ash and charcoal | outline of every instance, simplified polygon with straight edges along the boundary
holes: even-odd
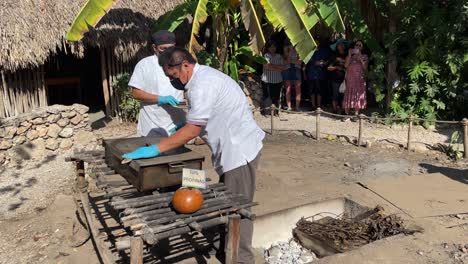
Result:
[[[302,247],[302,246],[292,239],[287,242],[281,242],[275,243],[268,249],[264,251],[264,256],[267,263],[272,264],[302,264],[309,263],[317,259],[317,256],[312,252]]]

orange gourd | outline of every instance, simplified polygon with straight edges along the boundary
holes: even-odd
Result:
[[[203,204],[203,195],[201,191],[197,189],[187,188],[180,188],[173,194],[172,204],[175,210],[180,213],[187,214],[193,213],[199,210]]]

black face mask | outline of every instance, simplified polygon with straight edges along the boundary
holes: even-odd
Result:
[[[181,79],[175,78],[170,80],[171,84],[175,89],[180,90],[185,90],[185,84],[184,84],[179,80]]]

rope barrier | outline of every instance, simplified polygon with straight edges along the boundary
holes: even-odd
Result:
[[[373,121],[377,120],[382,121],[409,121],[409,117],[405,118],[387,117],[377,117],[367,116],[363,115],[362,119],[373,120]],[[316,115],[318,111],[317,110],[311,111],[295,111],[278,108],[275,107],[275,110],[284,113],[302,115]],[[426,121],[435,123],[448,124],[463,124],[463,121],[455,121],[441,120],[431,119],[417,118],[413,118],[413,121],[421,121],[426,122]],[[321,109],[320,113],[324,115],[343,118],[349,118],[358,117],[355,115],[343,115],[325,111]],[[267,107],[255,109],[255,112],[261,112],[267,110],[271,110],[273,107]]]
[[[408,122],[408,127],[406,147],[408,151],[413,149],[412,143],[413,125],[417,122],[429,122],[441,124],[463,125],[463,136],[464,158],[468,159],[468,119],[464,119],[460,121],[453,121],[417,118],[412,115],[406,118],[384,117],[370,117],[363,114],[357,115],[342,115],[324,111],[319,108],[314,111],[299,112],[277,108],[273,105],[271,107],[259,108],[257,110],[262,113],[269,109],[271,117],[270,132],[272,136],[275,130],[274,123],[274,116],[278,113],[285,113],[299,115],[315,116],[315,125],[316,129],[315,134],[315,140],[320,141],[320,116],[322,115],[341,118],[357,118],[359,122],[359,127],[357,139],[357,146],[361,146],[363,143],[363,132],[364,128],[363,123],[364,120],[377,121],[393,121]],[[280,121],[287,121],[287,119],[285,120],[280,118]],[[257,111],[255,108],[253,112]]]

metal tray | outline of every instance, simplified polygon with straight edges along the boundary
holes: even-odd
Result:
[[[123,154],[133,151],[138,148],[147,145],[151,145],[159,143],[164,137],[141,137],[137,138],[128,138],[104,140],[105,154],[107,164],[118,173],[124,177],[136,188],[140,191],[147,191],[159,188],[180,185],[182,181],[182,168],[202,169],[202,163],[205,159],[204,156],[185,147],[181,147],[171,151],[166,152],[155,158],[143,159],[134,160],[127,164],[121,164]]]

